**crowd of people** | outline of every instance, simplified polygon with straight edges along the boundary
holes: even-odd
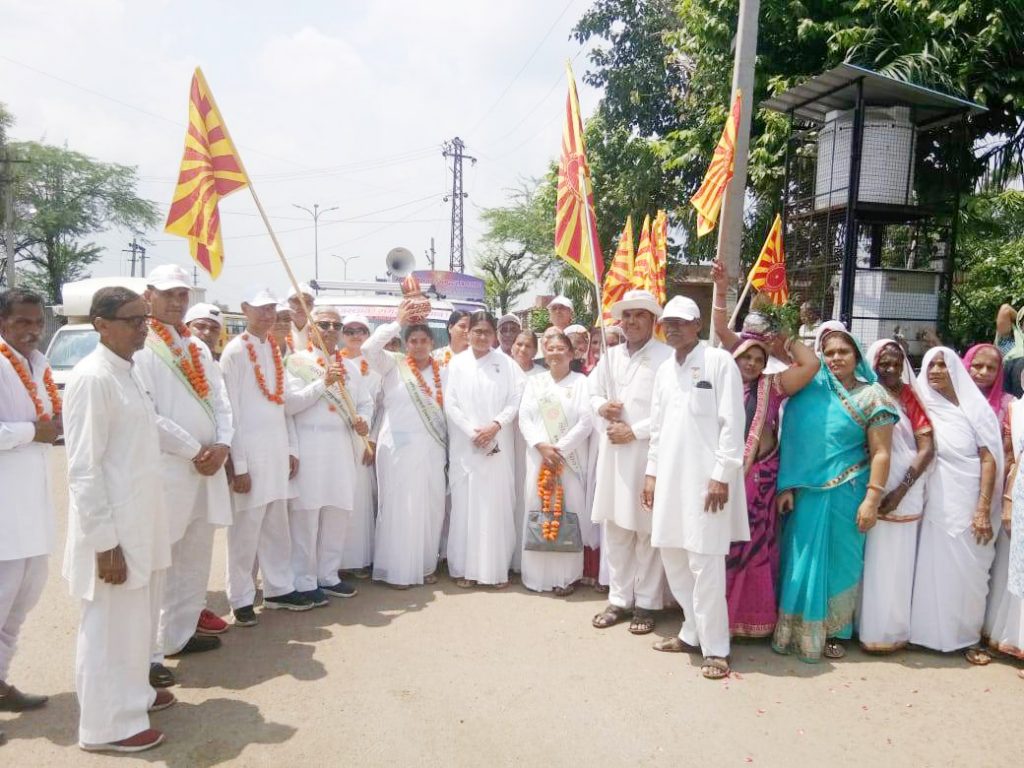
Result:
[[[573,323],[573,305],[560,295],[548,307],[551,326],[538,337],[514,315],[452,312],[448,346],[438,349],[415,301],[403,301],[395,321],[378,325],[317,301],[306,285],[293,289],[283,303],[265,287],[246,292],[242,304],[247,327],[215,357],[223,317],[214,305],[189,306],[189,276],[177,266],[152,269],[144,296],[123,288],[101,288],[89,311],[100,341],[59,393],[38,343],[44,326],[42,297],[16,288],[0,295],[0,471],[10,495],[0,512],[0,712],[45,706],[46,697],[23,693],[6,681],[19,629],[43,590],[56,537],[46,450],[63,435],[66,444],[69,503],[64,575],[81,606],[76,665],[80,748],[91,751],[141,752],[164,740],[149,715],[175,704],[166,657],[215,650],[228,627],[255,627],[261,610],[306,611],[357,595],[361,577],[401,590],[436,582],[443,567],[459,588],[507,588],[515,573],[527,590],[564,596],[585,585],[609,596],[591,624],[602,631],[624,621],[633,635],[651,634],[667,602],[682,608],[680,632],[653,644],[659,652],[699,654],[706,679],[727,678],[733,638],[769,638],[773,650],[809,661],[842,658],[853,635],[867,652],[887,653],[912,644],[987,665],[993,652],[1024,660],[1024,480],[1015,482],[1024,435],[1024,405],[1005,390],[1004,353],[1024,347],[1016,316],[994,344],[974,345],[962,358],[947,346],[929,348],[916,375],[901,340],[879,339],[865,352],[843,324],[806,315],[799,332],[788,338],[766,316],[750,313],[740,333],[729,329],[724,304],[713,304],[711,323],[720,347],[700,340],[706,321],[694,300],[676,295],[663,306],[647,291],[631,290],[611,308],[615,323],[604,334]],[[226,527],[229,623],[205,608],[216,527]],[[727,278],[719,265],[713,273],[724,297]]]

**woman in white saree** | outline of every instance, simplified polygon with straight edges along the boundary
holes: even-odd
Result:
[[[563,485],[565,510],[579,515],[581,531],[591,528],[589,511],[585,509],[588,441],[592,425],[586,376],[570,371],[573,355],[572,342],[560,332],[545,339],[544,355],[549,371],[528,380],[519,412],[519,424],[527,447],[525,482],[522,493],[526,500],[523,524],[529,511],[542,509],[537,481],[543,467],[560,471],[560,479]],[[583,576],[583,553],[541,552],[523,549],[522,554],[522,584],[532,591],[552,591],[561,596],[572,594],[575,583]]]
[[[946,347],[935,347],[925,355],[918,379],[924,406],[935,428],[936,462],[927,484],[924,514],[919,541],[911,617],[910,643],[945,652],[964,649],[968,662],[987,665],[990,656],[978,647],[985,611],[990,569],[994,556],[993,525],[1000,517],[1003,469],[1003,446],[998,419],[955,353]]]

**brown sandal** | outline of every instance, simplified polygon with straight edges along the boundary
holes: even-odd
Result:
[[[844,658],[846,654],[846,650],[842,643],[835,639],[827,639],[823,653],[824,657],[829,659],[836,660]]]
[[[609,603],[603,611],[592,619],[592,625],[596,628],[602,629],[611,627],[624,620],[629,613],[629,610]]]
[[[676,636],[661,639],[652,644],[652,648],[657,651],[672,653],[687,653],[691,654],[700,652],[700,648],[686,643]]]
[[[967,649],[964,653],[965,658],[970,664],[980,666],[988,665],[992,659],[991,655],[985,649],[978,647],[972,647]]]
[[[635,607],[628,631],[635,635],[643,635],[651,633],[655,627],[655,619],[652,613],[645,609]]]
[[[704,678],[711,680],[718,680],[728,678],[731,672],[727,659],[719,657],[705,657],[701,667],[701,671]]]
[[[575,591],[575,586],[570,584],[570,585],[563,587],[553,587],[553,593],[557,596],[562,597],[566,597],[573,594]]]
[[[468,589],[476,586],[476,582],[465,578],[462,578],[455,581],[456,586],[463,589]]]

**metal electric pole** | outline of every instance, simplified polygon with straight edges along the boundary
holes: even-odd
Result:
[[[0,201],[3,205],[2,212],[2,235],[5,248],[4,252],[3,273],[5,287],[9,289],[16,286],[15,256],[16,242],[14,230],[15,190],[14,163],[27,163],[27,160],[16,160],[11,157],[9,149],[3,147],[3,163],[0,169]]]
[[[452,141],[444,143],[442,155],[453,159],[453,175],[452,194],[444,197],[445,201],[451,200],[452,205],[451,220],[450,272],[464,272],[464,199],[469,195],[463,191],[463,160],[468,160],[475,164],[477,158],[464,154],[465,144],[459,137],[455,137]]]
[[[434,238],[430,237],[430,249],[425,251],[425,255],[431,271],[435,271],[435,263],[436,255]]]
[[[145,278],[145,255],[146,251],[145,247],[137,243],[137,240],[134,236],[132,242],[128,244],[127,249],[121,251],[126,254],[130,254],[131,271],[130,273],[133,278],[136,274],[136,265],[139,261],[141,268],[141,276]]]

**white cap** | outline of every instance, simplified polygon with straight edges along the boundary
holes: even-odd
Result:
[[[689,321],[700,320],[701,316],[700,310],[695,301],[688,297],[680,295],[676,295],[667,303],[661,316],[662,320],[671,318]]]
[[[369,331],[370,329],[370,324],[367,317],[361,314],[348,314],[342,320],[343,328],[352,325],[361,325]]]
[[[298,284],[299,291],[304,295],[315,297],[316,294],[310,285],[305,283]],[[298,295],[294,286],[291,286],[287,294],[287,299],[290,299]]]
[[[548,309],[559,306],[565,307],[571,310],[574,309],[572,301],[563,295],[558,295],[548,303]]]
[[[563,331],[564,334],[568,335],[584,333],[589,333],[588,329],[581,325],[577,324],[573,324],[566,327]]]
[[[620,337],[625,338],[625,334],[621,326],[616,324],[617,325],[607,325],[605,328],[606,335],[617,335]]]
[[[277,302],[276,307],[276,312],[280,313],[283,312],[287,312],[291,315],[292,310],[289,304],[282,302]]]
[[[522,322],[519,317],[511,313],[509,313],[504,315],[499,319],[497,324],[499,328],[504,324],[508,322],[514,323],[516,325],[520,328],[522,328]]]
[[[620,320],[624,311],[639,309],[650,312],[657,318],[662,316],[662,308],[653,294],[645,290],[636,289],[625,292],[623,298],[612,306],[611,313],[614,318]]]
[[[247,304],[253,307],[261,307],[269,305],[278,305],[278,300],[268,288],[259,286],[252,286],[243,293],[242,300],[242,304]]]
[[[217,323],[223,326],[223,313],[221,309],[214,304],[204,303],[199,303],[189,308],[184,317],[184,322],[186,325],[194,321],[201,319],[207,319]]]
[[[187,272],[181,266],[170,264],[165,264],[152,269],[147,277],[147,285],[159,291],[165,291],[180,288],[191,288],[190,278]]]

